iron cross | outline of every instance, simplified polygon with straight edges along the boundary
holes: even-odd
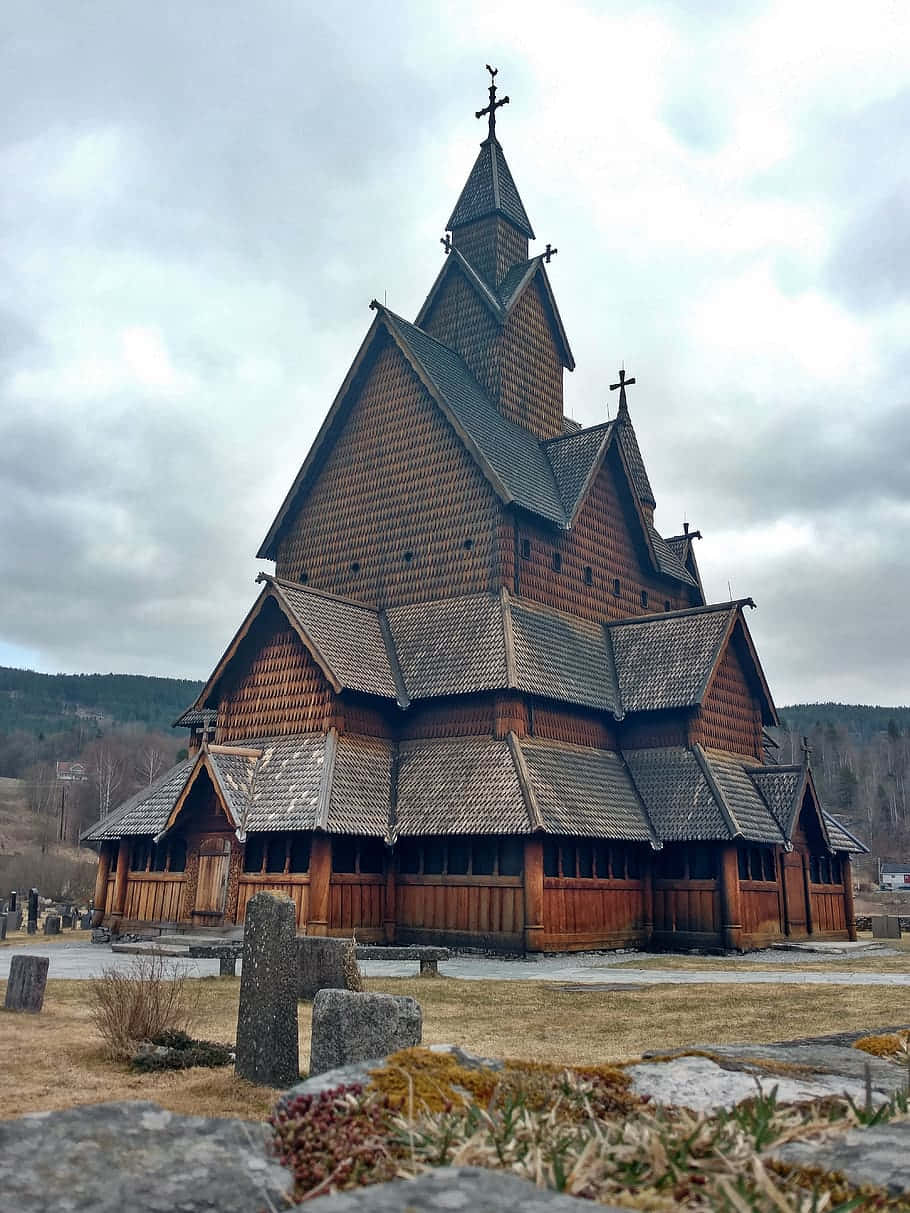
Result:
[[[626,392],[626,387],[636,384],[635,378],[626,378],[626,373],[623,367],[619,372],[619,382],[610,385],[610,391],[619,389],[620,393],[619,400],[619,410],[627,409]]]
[[[803,736],[800,748],[803,754],[804,765],[808,767],[810,764],[810,759],[813,747],[810,744],[808,736]]]
[[[545,251],[542,255],[544,261],[548,264],[550,263],[552,257],[558,254],[558,248],[553,248],[548,241]]]
[[[489,97],[488,107],[474,113],[477,120],[487,114],[489,118],[489,137],[495,139],[495,117],[496,109],[509,103],[510,99],[508,96],[496,101],[496,89],[495,78],[499,70],[493,68],[487,63],[486,68],[490,74]]]
[[[447,232],[443,238],[440,238],[440,243],[444,244],[445,255],[447,255],[451,252],[452,244],[450,234]]]

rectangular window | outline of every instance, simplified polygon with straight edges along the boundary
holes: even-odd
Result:
[[[677,879],[684,879],[686,868],[684,855],[678,847],[665,848],[657,853],[656,864],[656,873],[660,879],[668,880]]]
[[[356,844],[353,839],[346,837],[337,837],[332,840],[332,871],[340,873],[354,873],[356,869]]]
[[[130,871],[139,872],[147,870],[150,854],[151,844],[149,839],[141,838],[134,840],[131,846]]]
[[[594,875],[593,860],[593,849],[590,843],[580,842],[577,849],[578,876],[582,878],[592,878]]]
[[[469,840],[457,838],[450,841],[448,847],[448,859],[447,870],[449,875],[465,875],[469,872],[471,856],[471,845]]]
[[[264,856],[264,838],[260,835],[247,836],[244,853],[244,872],[251,874],[257,874],[262,871]]]
[[[559,851],[558,844],[554,841],[550,839],[545,839],[543,848],[544,875],[547,877],[558,877],[559,873]]]
[[[818,856],[810,856],[810,879],[812,883],[821,883],[821,877],[819,860]]]
[[[284,874],[287,854],[287,838],[283,833],[269,836],[266,845],[266,872],[274,874]]]
[[[422,846],[418,840],[406,839],[399,844],[399,869],[404,874],[419,874],[421,870]]]
[[[762,849],[762,876],[765,881],[771,882],[776,880],[775,859],[774,852],[769,849]]]
[[[641,858],[639,853],[635,850],[629,850],[625,852],[626,862],[626,878],[632,880],[641,880]]]
[[[184,872],[186,865],[186,842],[182,839],[173,839],[170,844],[170,857],[169,870],[172,872]]]
[[[506,838],[501,841],[500,850],[499,872],[500,876],[520,876],[523,870],[524,846],[523,841],[518,838]]]
[[[472,871],[474,875],[494,875],[497,854],[497,847],[495,839],[481,839],[474,844],[472,852]]]
[[[310,862],[311,840],[309,834],[296,833],[291,836],[289,852],[289,871],[293,873],[303,873],[308,871]]]
[[[746,881],[750,879],[748,851],[741,847],[738,850],[738,873],[741,881]]]
[[[378,875],[383,873],[385,853],[384,845],[380,839],[363,838],[360,843],[359,850],[358,869],[361,874],[367,874]]]
[[[698,845],[693,847],[689,854],[689,878],[694,880],[703,879],[713,879],[715,875],[714,855],[708,847],[703,845]]]
[[[842,877],[841,862],[839,857],[833,857],[830,862],[831,866],[831,883],[838,884],[842,883]]]
[[[167,869],[168,847],[167,841],[163,841],[155,845],[152,851],[150,870],[156,872],[163,872]]]
[[[424,844],[424,856],[423,871],[425,875],[438,875],[443,874],[445,853],[444,843],[437,839],[427,839]]]
[[[565,842],[560,845],[560,857],[561,875],[565,878],[575,878],[577,874],[576,869],[576,850],[573,843]]]

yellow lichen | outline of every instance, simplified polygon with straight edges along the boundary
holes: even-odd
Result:
[[[873,1035],[859,1039],[854,1043],[853,1047],[877,1057],[892,1058],[902,1056],[906,1057],[910,1048],[908,1044],[910,1033],[905,1032],[895,1034]]]

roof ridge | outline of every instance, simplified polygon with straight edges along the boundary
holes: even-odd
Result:
[[[634,616],[617,620],[605,621],[605,626],[611,628],[636,624],[644,624],[685,617],[741,608],[747,605],[755,609],[755,602],[750,597],[717,604],[708,604],[698,607],[684,608],[667,612],[657,612],[646,615]]]
[[[327,827],[330,809],[338,735],[337,729],[333,726],[325,733],[323,769],[321,775],[319,794],[315,818],[314,827],[324,831]]]
[[[603,627],[608,668],[606,672],[614,700],[613,716],[618,721],[624,720],[626,714],[623,704],[618,669],[611,634],[609,628]]]
[[[506,742],[511,756],[529,821],[534,831],[544,831],[545,827],[539,804],[519,739],[515,731],[510,729],[506,735]]]
[[[695,741],[692,746],[692,751],[712,794],[729,829],[733,838],[743,837],[743,831],[710,765],[710,760],[701,745]]]
[[[540,445],[546,446],[581,437],[590,434],[599,429],[606,429],[614,425],[614,420],[608,419],[603,422],[585,427],[547,439],[540,439]]]
[[[410,705],[410,699],[401,667],[393,634],[386,609],[379,609],[378,616],[380,629],[385,645],[390,666],[398,694],[398,704],[403,709]]]
[[[359,608],[369,613],[378,614],[378,609],[358,600],[334,593],[321,588],[275,576],[264,571],[260,571],[255,578],[255,583],[270,582],[281,588],[286,588],[297,592],[325,598],[350,606]]]

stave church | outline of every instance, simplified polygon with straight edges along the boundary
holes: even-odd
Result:
[[[98,851],[94,920],[115,930],[221,928],[243,923],[248,898],[265,889],[293,899],[300,933],[484,948],[513,953],[645,946],[744,950],[787,937],[855,938],[850,855],[866,848],[819,803],[807,748],[800,764],[778,764],[771,732],[779,719],[745,618],[751,599],[707,603],[695,557],[696,530],[663,537],[654,526],[655,498],[630,415],[626,374],[620,371],[615,419],[584,429],[563,414],[563,377],[575,363],[550,281],[551,246],[532,256],[533,227],[496,134],[500,99],[491,70],[484,140],[447,224],[440,269],[413,322],[373,301],[370,327],[257,554],[275,569],[258,575],[259,592],[198,698],[175,723],[189,730],[188,757],[87,830],[83,840]]]

